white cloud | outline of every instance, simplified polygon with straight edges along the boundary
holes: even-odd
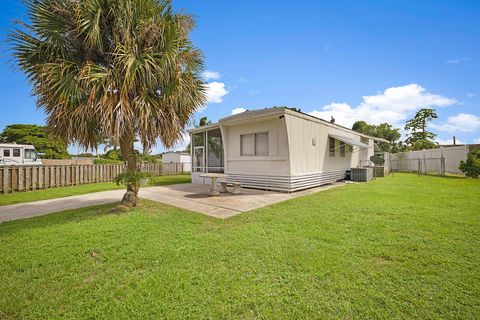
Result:
[[[453,143],[453,138],[448,139],[444,139],[436,138],[435,141],[441,145],[452,145]],[[465,143],[457,138],[456,140],[456,144],[465,144]]]
[[[456,58],[454,59],[450,59],[445,61],[445,63],[450,64],[458,64],[466,62],[470,59],[468,58]]]
[[[223,101],[223,97],[228,94],[228,90],[226,88],[225,84],[221,82],[211,82],[206,84],[207,88],[207,103],[220,103]]]
[[[474,93],[467,93],[467,97],[472,98],[476,96],[476,94]]]
[[[244,108],[236,108],[232,110],[231,113],[233,115],[234,115],[245,112],[246,111],[248,111]]]
[[[322,119],[329,120],[332,115],[335,119],[337,124],[341,124],[350,128],[357,119],[356,110],[349,105],[345,103],[331,103],[331,104],[324,106],[321,111],[313,111],[309,113],[309,114]]]
[[[453,132],[473,132],[480,129],[480,117],[473,114],[461,113],[454,116],[448,117],[447,121],[439,124],[431,124],[431,127],[440,131]]]
[[[207,81],[212,80],[218,80],[220,78],[220,74],[219,72],[206,70],[202,73],[202,77]]]
[[[480,144],[480,137],[476,139],[475,138],[474,143],[479,144]]]
[[[387,88],[385,91],[371,96],[362,96],[363,100],[358,106],[353,107],[346,103],[332,103],[323,107],[319,110],[312,111],[310,114],[327,120],[332,116],[336,119],[336,123],[349,127],[357,120],[363,120],[368,123],[377,124],[387,122],[396,126],[400,126],[421,107],[440,107],[452,105],[458,102],[454,99],[448,98],[441,95],[433,94],[427,91],[418,84],[411,84],[402,86]]]
[[[450,60],[446,60],[445,63],[450,64],[459,64],[461,62],[460,59],[452,59]]]

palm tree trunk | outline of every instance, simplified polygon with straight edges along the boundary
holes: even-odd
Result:
[[[131,172],[135,172],[138,170],[134,153],[134,138],[132,134],[128,136],[124,137],[120,140],[120,149],[127,168],[127,171]],[[138,182],[134,182],[127,185],[127,189],[122,199],[121,204],[127,207],[135,207],[138,202],[138,195],[139,187]]]

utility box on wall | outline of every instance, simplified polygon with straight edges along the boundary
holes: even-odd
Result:
[[[351,181],[360,182],[367,182],[373,179],[373,172],[374,168],[372,167],[363,167],[361,168],[351,168]]]

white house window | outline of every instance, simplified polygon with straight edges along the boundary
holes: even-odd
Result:
[[[264,132],[262,133],[256,133],[255,136],[255,155],[258,156],[268,156],[269,154],[269,146],[268,139],[269,141],[268,132]]]
[[[329,157],[335,157],[335,150],[336,148],[335,143],[335,139],[333,137],[329,137]]]
[[[241,156],[253,156],[254,154],[254,134],[245,134],[240,136],[241,138]]]
[[[240,150],[241,156],[269,156],[269,137],[268,132],[262,132],[260,133],[244,134],[240,136],[241,140]]]
[[[340,142],[340,147],[339,149],[340,153],[340,157],[345,157],[346,153],[346,146],[344,142]]]
[[[20,149],[13,149],[13,157],[20,157]]]
[[[3,156],[6,157],[10,157],[10,150],[8,149],[4,149],[3,152]]]

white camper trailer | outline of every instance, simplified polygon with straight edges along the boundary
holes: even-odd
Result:
[[[41,165],[42,161],[39,156],[35,149],[33,145],[8,144],[0,144],[0,166],[7,166],[30,165]]]

